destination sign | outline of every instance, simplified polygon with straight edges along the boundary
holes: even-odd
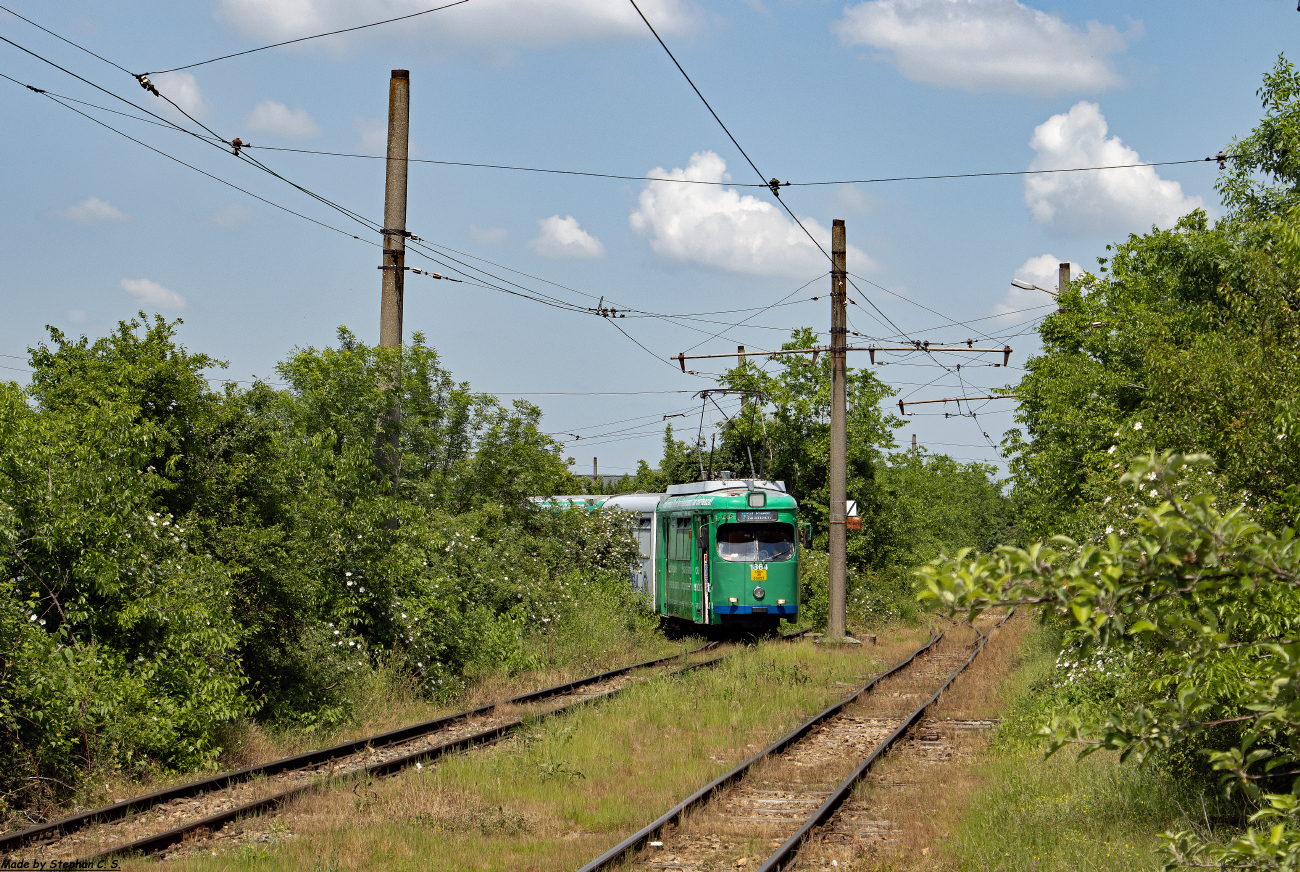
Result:
[[[778,516],[776,511],[737,511],[737,519],[740,521],[776,521]]]

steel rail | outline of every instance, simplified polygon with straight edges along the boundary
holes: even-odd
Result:
[[[758,868],[755,872],[777,872],[795,859],[798,849],[813,829],[829,821],[848,797],[853,788],[879,758],[895,744],[924,714],[926,710],[937,702],[943,692],[956,680],[984,649],[992,632],[1008,620],[1014,612],[1014,607],[986,634],[981,633],[975,650],[944,682],[927,701],[920,706],[886,738],[880,742],[858,766],[831,794],[813,814]]]
[[[182,825],[166,831],[107,849],[98,853],[79,858],[73,862],[79,868],[87,868],[91,864],[119,854],[146,854],[155,853],[183,841],[191,834],[214,831],[237,819],[277,808],[296,796],[362,775],[371,776],[388,775],[419,762],[435,758],[477,745],[490,743],[525,723],[525,718],[521,717],[471,735],[448,741],[439,745],[353,771],[295,787]],[[534,718],[547,718],[616,695],[631,685],[626,685],[597,695],[578,700]],[[676,677],[698,669],[713,666],[728,658],[721,656],[682,667],[669,673],[667,677]],[[681,654],[648,663],[656,664],[675,659]]]
[[[687,811],[707,801],[714,793],[741,778],[752,766],[773,754],[778,753],[803,738],[812,728],[834,716],[868,692],[878,683],[910,665],[917,657],[933,648],[945,635],[946,630],[934,636],[925,644],[915,650],[906,658],[884,672],[873,677],[859,689],[838,703],[833,704],[790,731],[765,748],[698,790],[657,819],[579,869],[578,872],[593,872],[610,866],[626,855],[640,847],[664,827],[676,821]]]
[[[95,823],[112,821],[169,801],[217,791],[256,777],[268,776],[295,769],[303,769],[370,748],[378,748],[400,743],[437,731],[459,721],[486,714],[501,705],[530,703],[566,693],[637,670],[667,663],[684,655],[675,654],[611,670],[442,717],[327,747],[216,775],[135,797],[12,833],[0,836],[0,853],[10,852],[31,842],[70,833]],[[711,643],[686,653],[698,653],[717,643]]]

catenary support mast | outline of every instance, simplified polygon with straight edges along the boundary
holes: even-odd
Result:
[[[829,460],[830,519],[829,528],[829,605],[827,640],[833,642],[843,641],[846,630],[846,569],[847,405],[846,362],[847,330],[847,270],[845,221],[835,218],[832,231],[831,350],[832,385]]]
[[[384,413],[379,425],[388,438],[381,436],[376,446],[376,461],[391,473],[393,496],[398,494],[400,474],[400,431],[401,417],[400,396],[401,374],[400,351],[403,340],[404,286],[409,128],[409,71],[393,70],[390,78],[388,139],[386,169],[383,239],[380,327],[379,346],[399,349],[395,372],[386,378],[388,387],[396,389],[390,406]],[[389,527],[396,527],[398,521],[394,518],[389,521]]]
[[[409,71],[393,69],[390,80],[388,138],[386,170],[382,292],[380,326],[380,346],[400,347],[403,341],[404,261],[406,230],[409,123]]]

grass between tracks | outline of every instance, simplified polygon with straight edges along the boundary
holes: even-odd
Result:
[[[391,665],[380,665],[349,688],[349,707],[355,713],[347,722],[330,728],[262,725],[247,719],[225,727],[219,739],[224,747],[218,770],[233,770],[419,723],[598,673],[700,647],[705,641],[694,637],[670,642],[662,634],[617,632],[603,625],[598,617],[566,632],[538,636],[528,641],[531,654],[545,667],[510,674],[484,668],[469,676],[466,692],[436,703],[423,696],[407,674]],[[200,778],[208,772],[155,772],[144,780],[115,772],[103,772],[79,794],[74,806],[85,808],[103,805]]]
[[[422,770],[303,798],[272,820],[249,822],[260,834],[216,857],[197,847],[171,864],[181,869],[399,869],[570,870],[578,867],[653,819],[700,786],[758,750],[924,640],[925,629],[907,628],[879,635],[879,645],[833,649],[806,642],[766,642],[739,650],[716,668],[644,682],[607,701],[535,723],[497,745],[450,758]]]
[[[993,637],[977,665],[954,685],[935,710],[936,718],[1004,718],[996,734],[970,737],[964,744],[968,755],[929,767],[908,766],[903,755],[885,762],[878,774],[881,781],[894,783],[894,789],[868,785],[858,791],[871,808],[899,826],[895,842],[847,851],[829,846],[822,853],[838,859],[839,868],[887,872],[934,869],[943,872],[1072,872],[1079,870],[1154,870],[1162,867],[1154,852],[1165,829],[1187,827],[1182,810],[1200,810],[1200,799],[1149,767],[1119,764],[1115,755],[1100,753],[1079,761],[1068,750],[1044,760],[1044,745],[1032,735],[1045,712],[1037,688],[1049,677],[1056,654],[1053,638],[1032,620],[1021,616]]]
[[[1021,666],[1009,678],[1001,694],[1008,702],[1004,724],[972,773],[978,785],[948,840],[941,841],[937,867],[947,870],[1004,870],[1008,872],[1072,872],[1076,870],[1155,870],[1163,867],[1155,852],[1164,831],[1183,827],[1184,809],[1199,809],[1201,800],[1151,766],[1121,765],[1116,755],[1103,752],[1078,761],[1068,749],[1044,760],[1044,744],[1032,735],[1045,714],[1034,690],[1048,677],[1057,653],[1052,635],[1040,629],[1032,634],[1023,649]]]

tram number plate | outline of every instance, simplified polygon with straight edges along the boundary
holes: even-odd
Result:
[[[777,521],[777,511],[739,511],[736,518],[740,521]]]
[[[751,567],[751,581],[767,581],[767,569],[765,566],[761,568],[755,567]]]

